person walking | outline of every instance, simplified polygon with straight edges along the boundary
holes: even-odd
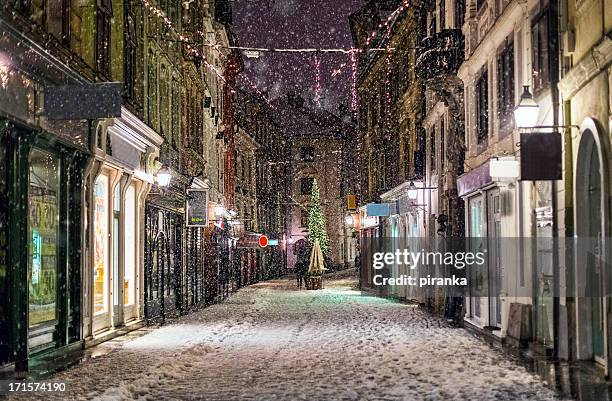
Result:
[[[301,243],[297,253],[297,259],[295,267],[297,282],[297,287],[301,289],[304,282],[304,276],[308,269],[309,259],[308,245],[307,247],[305,243]]]

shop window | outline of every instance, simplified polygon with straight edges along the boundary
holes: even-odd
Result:
[[[300,191],[301,195],[311,195],[314,179],[313,177],[302,177],[300,181]]]
[[[510,37],[505,47],[500,53],[497,58],[497,63],[498,115],[500,122],[500,128],[502,129],[513,124],[514,119],[513,114],[514,106],[514,46]]]
[[[430,140],[430,170],[432,174],[435,174],[436,170],[436,131],[435,126],[433,126],[431,131]]]
[[[105,175],[100,175],[96,180],[94,187],[94,250],[93,269],[94,289],[93,293],[94,303],[94,314],[100,314],[108,312],[108,284],[109,248],[108,240],[109,230],[108,224],[109,220],[109,212],[108,208],[109,198],[109,178]]]
[[[547,10],[543,10],[534,20],[532,24],[532,33],[531,37],[532,41],[532,64],[533,86],[534,91],[537,91],[548,86],[549,84],[549,53],[548,49],[549,45],[548,30],[548,14]]]
[[[477,140],[477,144],[480,145],[486,144],[488,137],[489,106],[488,99],[488,71],[485,69],[476,82],[476,118]]]
[[[59,176],[60,162],[58,156],[43,150],[34,148],[30,154],[28,201],[29,216],[28,220],[29,234],[28,276],[29,308],[29,327],[55,321],[58,317],[56,301],[57,297],[57,290],[56,286],[57,272],[59,213],[59,203],[60,181]]]
[[[120,259],[120,235],[121,225],[120,221],[121,211],[121,184],[119,181],[115,186],[113,193],[113,230],[112,234],[113,248],[113,277],[117,278],[119,277]],[[119,305],[119,288],[115,283],[113,290],[113,305],[115,306]],[[117,279],[113,281],[117,283]]]
[[[111,42],[111,21],[113,16],[112,7],[112,0],[99,0],[96,15],[96,65],[98,72],[102,73],[105,77],[110,78],[110,64]]]
[[[137,224],[136,215],[136,200],[134,183],[127,188],[125,195],[124,224],[124,239],[125,243],[124,250],[124,305],[128,306],[135,303],[135,299],[136,283],[135,279],[137,262],[136,261],[137,254],[136,249],[138,243],[136,233]]]

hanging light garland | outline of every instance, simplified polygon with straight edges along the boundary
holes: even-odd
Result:
[[[264,94],[250,79],[246,74],[241,74],[240,77],[243,78],[256,93],[259,97],[263,99],[271,109],[275,109],[276,108],[271,102],[268,97],[264,95]]]
[[[357,119],[358,115],[358,104],[357,81],[357,55],[359,51],[358,49],[352,49],[351,54],[351,69],[352,67],[351,76],[352,81],[351,86],[351,110],[352,108],[354,118]]]
[[[206,57],[191,44],[189,38],[184,34],[177,31],[172,22],[161,9],[157,8],[148,0],[141,0],[146,9],[153,15],[160,19],[163,24],[174,33],[181,42],[185,43],[185,48],[188,53],[201,60],[204,65],[211,71],[222,81],[226,84],[229,84],[221,72],[205,58]],[[204,32],[198,30],[196,33],[207,42],[207,46],[211,47],[218,51],[223,61],[228,60],[221,50],[222,46],[209,41]],[[268,105],[272,106],[270,101],[245,74],[241,75],[251,88],[260,96],[264,99]]]
[[[377,30],[372,32],[367,39],[363,50],[355,48],[347,49],[337,48],[333,49],[305,48],[287,48],[283,49],[275,48],[256,48],[237,46],[223,46],[217,43],[212,43],[203,31],[197,30],[196,34],[202,38],[206,43],[205,45],[218,51],[223,60],[228,59],[220,49],[241,50],[263,52],[274,52],[297,53],[314,52],[316,73],[315,80],[315,100],[318,106],[321,107],[321,94],[320,59],[318,54],[322,52],[338,52],[350,55],[352,84],[351,91],[351,107],[356,118],[358,113],[357,72],[357,53],[365,51],[383,51],[389,54],[393,49],[389,44],[384,48],[368,48],[373,40],[378,37],[379,32],[386,29],[385,38],[388,41],[392,27],[391,22],[410,5],[410,0],[406,0],[389,15],[384,23],[380,23]],[[215,66],[211,64],[201,52],[190,43],[189,37],[177,30],[164,11],[156,7],[148,0],[141,0],[146,9],[155,16],[183,42],[188,53],[202,60],[202,63],[227,85],[225,77]],[[271,106],[271,102],[263,93],[245,74],[240,74],[249,86]],[[390,89],[389,80],[390,72],[389,68],[391,56],[387,55],[387,61],[386,96],[389,103]],[[333,71],[332,76],[340,75],[347,63],[343,63],[338,69]]]
[[[315,54],[314,62],[315,64],[315,101],[318,107],[321,107],[321,90],[320,63],[321,61],[318,55],[319,54]]]

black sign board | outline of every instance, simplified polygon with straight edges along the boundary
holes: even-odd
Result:
[[[186,213],[187,215],[187,226],[192,227],[204,227],[208,225],[208,190],[204,189],[187,189]]]
[[[51,87],[46,87],[44,97],[44,115],[51,120],[77,120],[121,117],[122,91],[122,83],[112,82],[106,82],[104,83],[70,85]]]
[[[560,180],[562,177],[562,138],[560,133],[521,133],[520,142],[520,149],[521,155],[520,159],[521,175],[521,180],[526,181]]]

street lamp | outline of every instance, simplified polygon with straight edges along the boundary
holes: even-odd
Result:
[[[409,185],[407,189],[408,198],[412,200],[416,200],[418,196],[418,190],[413,181],[410,181]]]
[[[214,209],[215,213],[215,215],[217,218],[222,217],[225,211],[225,210],[222,204],[217,204]]]
[[[354,219],[352,215],[347,215],[345,218],[345,224],[350,227],[353,226],[354,222]]]
[[[516,126],[519,128],[533,128],[536,126],[539,113],[539,107],[529,90],[529,86],[524,86],[524,91],[521,96],[519,104],[515,107],[514,111]]]
[[[158,185],[161,187],[169,187],[172,176],[170,172],[166,169],[164,168],[158,172],[156,177]]]

